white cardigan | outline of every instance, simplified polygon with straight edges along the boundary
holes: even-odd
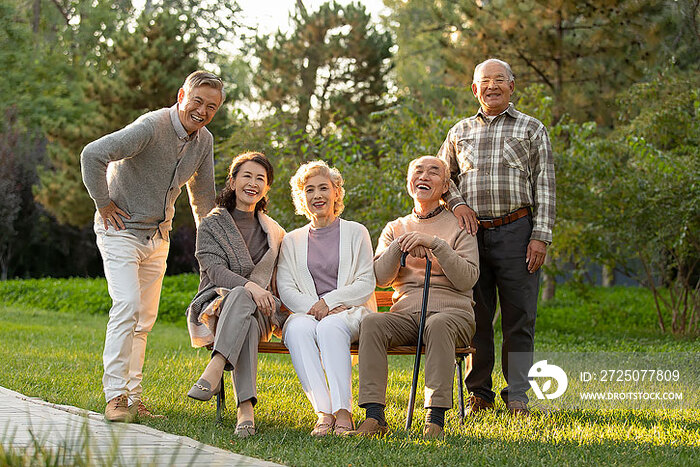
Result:
[[[355,222],[340,219],[340,238],[338,276],[337,280],[338,288],[326,294],[323,298],[330,310],[342,304],[351,308],[340,313],[351,331],[353,341],[358,338],[360,321],[367,313],[378,310],[374,293],[376,283],[373,268],[373,251],[369,233],[363,225]],[[278,260],[277,283],[279,297],[286,307],[294,313],[305,314],[319,300],[313,279],[307,265],[308,238],[310,223],[287,234],[283,239]],[[287,329],[285,324],[283,335]]]

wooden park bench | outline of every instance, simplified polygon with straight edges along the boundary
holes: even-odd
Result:
[[[459,404],[459,410],[460,422],[463,423],[464,413],[464,392],[463,369],[465,357],[475,353],[474,347],[460,347],[455,349],[455,364],[457,369]],[[260,342],[258,348],[258,353],[279,354],[289,354],[288,350],[282,342]],[[225,391],[224,378],[222,375],[221,389],[217,396],[217,411],[216,420],[219,425],[222,421],[222,414],[225,409]],[[386,291],[375,291],[375,297],[379,307],[389,307],[393,304],[392,299],[393,291],[390,290]],[[416,346],[396,346],[388,349],[387,355],[408,355],[415,356],[417,350]],[[351,347],[351,355],[358,355],[358,345],[354,343]],[[424,345],[421,353],[425,354],[425,349]]]

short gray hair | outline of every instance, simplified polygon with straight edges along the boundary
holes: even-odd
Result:
[[[443,170],[443,176],[444,180],[449,181],[450,179],[450,170],[448,164],[442,159],[434,155],[427,154],[427,155],[420,156],[410,161],[408,168],[407,174],[407,181],[411,181],[408,179],[412,171],[415,166],[422,158],[429,157],[437,159],[439,163]]]
[[[220,91],[222,97],[221,102],[223,103],[225,99],[225,92],[222,80],[216,74],[201,70],[197,70],[188,76],[183,84],[182,88],[188,93],[193,89],[200,86],[207,86]]]
[[[480,72],[482,67],[487,64],[493,62],[497,63],[504,67],[507,73],[510,82],[515,82],[515,77],[509,64],[502,60],[494,58],[490,58],[480,63],[475,67],[473,77],[473,83],[476,83],[476,78]]]

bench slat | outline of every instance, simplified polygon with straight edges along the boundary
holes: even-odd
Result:
[[[285,354],[289,354],[288,349],[280,342],[260,342],[258,348],[258,353]],[[397,346],[388,349],[387,353],[390,355],[415,355],[416,351],[416,346]],[[456,356],[464,356],[475,353],[475,349],[472,347],[465,347],[461,348],[456,348],[455,353]],[[354,343],[351,347],[351,355],[358,355],[358,345]],[[425,354],[425,347],[424,345],[421,353]]]
[[[384,291],[375,291],[374,295],[377,301],[378,307],[391,307],[393,304],[393,291],[389,290]],[[281,309],[285,311],[290,311],[286,306],[282,305]]]
[[[377,301],[377,305],[380,307],[391,307],[393,304],[392,295],[393,297],[393,291],[375,291],[375,297]]]

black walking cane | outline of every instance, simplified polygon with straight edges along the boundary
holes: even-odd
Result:
[[[411,428],[413,413],[417,387],[423,341],[423,335],[425,324],[427,311],[429,288],[430,284],[431,262],[430,258],[426,256],[425,276],[423,292],[423,297],[418,334],[417,347],[414,365],[413,376],[405,428],[408,433]],[[401,266],[406,267],[406,258],[409,252],[404,252],[401,257]]]

